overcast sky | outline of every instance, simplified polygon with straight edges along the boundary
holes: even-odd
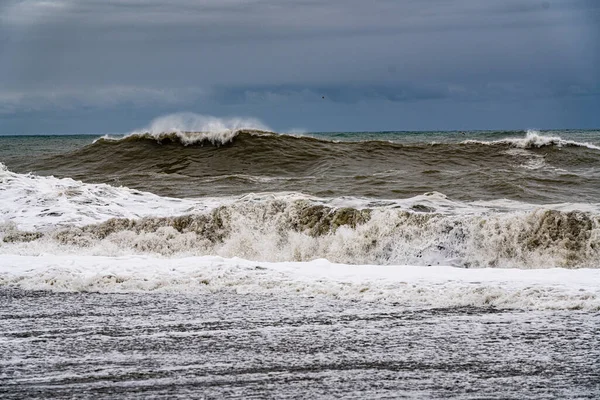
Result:
[[[255,117],[274,130],[341,131],[565,128],[600,128],[600,0],[591,0],[213,0],[0,0],[0,134],[37,133],[88,133],[127,132],[165,114],[184,111],[220,117]]]

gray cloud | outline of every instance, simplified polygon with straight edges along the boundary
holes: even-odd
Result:
[[[154,0],[35,0],[7,1],[0,4],[0,111],[3,115],[56,109],[76,111],[80,105],[109,111],[122,104],[157,111],[176,108],[205,112],[204,107],[221,114],[279,103],[290,108],[279,115],[290,115],[299,104],[314,104],[323,96],[340,107],[363,103],[441,102],[446,101],[500,103],[508,100],[583,97],[594,103],[600,78],[597,66],[600,61],[600,3],[592,0],[502,1],[458,0],[406,1],[378,0],[370,2],[355,0],[312,1],[308,0],[180,0],[169,2]],[[439,120],[450,119],[440,111]],[[317,121],[327,117],[319,114]]]
[[[120,86],[105,86],[88,88],[45,90],[40,91],[14,92],[3,91],[0,95],[0,114],[9,114],[21,111],[45,111],[54,109],[67,110],[76,110],[80,107],[108,108],[126,105],[137,107],[176,106],[182,106],[190,102],[197,101],[209,93],[197,88],[187,88],[175,90],[171,89],[156,89]]]

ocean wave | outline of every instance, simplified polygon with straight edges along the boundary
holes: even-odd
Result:
[[[600,213],[596,204],[564,204],[541,206],[517,202],[503,201],[466,203],[452,200],[436,192],[400,200],[380,200],[364,198],[319,198],[298,193],[266,193],[224,198],[175,199],[103,184],[85,184],[74,180],[12,173],[2,166],[0,170],[0,192],[6,204],[0,211],[0,253],[30,254],[65,253],[100,255],[152,254],[168,257],[196,255],[217,255],[267,261],[308,261],[318,258],[349,264],[452,265],[471,268],[492,267],[543,268],[556,267],[579,268],[600,268]]]
[[[501,270],[493,269],[467,270],[449,267],[429,267],[358,265],[333,264],[325,260],[317,260],[307,263],[258,263],[237,258],[199,257],[172,259],[133,256],[123,257],[48,256],[43,257],[3,256],[0,268],[0,285],[30,290],[46,290],[62,292],[84,292],[125,293],[138,292],[187,293],[191,294],[222,292],[320,297],[330,297],[349,300],[390,303],[400,307],[446,308],[467,306],[538,310],[573,310],[600,311],[600,270]]]
[[[567,189],[575,182],[570,176],[563,179],[561,172],[580,174],[575,181],[587,193],[597,192],[599,176],[592,173],[600,161],[600,152],[591,147],[578,147],[572,141],[534,138],[509,138],[496,141],[429,143],[397,143],[385,141],[335,142],[304,136],[292,136],[259,131],[241,130],[224,132],[186,132],[138,133],[118,140],[103,139],[68,154],[28,161],[20,171],[34,171],[93,182],[114,183],[167,196],[192,197],[219,195],[237,195],[257,191],[303,191],[320,196],[356,195],[391,198],[400,193],[407,196],[435,190],[466,200],[485,199],[500,197],[540,202],[567,201],[572,195]],[[553,187],[537,185],[541,179],[555,179]],[[253,177],[249,180],[236,180],[236,177]]]
[[[155,141],[162,144],[171,143],[177,143],[186,146],[210,144],[214,146],[220,146],[233,142],[238,136],[257,137],[268,137],[272,140],[283,140],[289,145],[294,147],[304,144],[319,142],[326,146],[361,145],[360,150],[370,146],[381,147],[389,146],[391,150],[397,151],[401,148],[414,150],[430,147],[454,147],[462,145],[499,145],[522,149],[534,149],[546,147],[582,147],[594,150],[600,150],[600,146],[585,142],[579,142],[562,138],[558,136],[546,136],[535,130],[527,130],[523,138],[511,137],[488,141],[484,140],[475,140],[432,142],[422,142],[414,141],[404,142],[401,135],[395,140],[389,133],[382,133],[381,140],[374,134],[366,134],[364,138],[350,136],[346,133],[342,141],[339,136],[334,134],[329,137],[321,134],[315,135],[302,131],[295,131],[287,133],[276,133],[256,118],[220,118],[190,113],[177,113],[156,118],[147,126],[122,136],[116,136],[106,135],[96,139],[95,143],[111,142],[130,143],[147,140]]]
[[[255,135],[264,135],[272,133],[269,128],[257,119],[245,118],[220,118],[189,113],[178,113],[160,117],[152,121],[148,127],[140,129],[121,137],[106,135],[95,141],[134,142],[138,140],[153,140],[160,143],[177,142],[186,146],[195,144],[210,143],[214,145],[221,145],[231,142],[236,136],[242,132]]]
[[[461,142],[464,144],[495,145],[506,145],[522,149],[531,149],[547,147],[582,147],[594,150],[600,150],[600,146],[585,142],[579,142],[571,140],[567,140],[557,136],[543,136],[540,132],[532,130],[528,130],[524,138],[507,138],[491,141],[469,140]]]
[[[275,203],[242,204],[219,208],[209,213],[176,217],[129,219],[113,219],[104,223],[77,228],[59,229],[31,242],[30,232],[5,232],[3,240],[6,244],[15,243],[28,254],[62,247],[64,251],[77,250],[96,255],[157,254],[169,257],[212,254],[266,261],[308,261],[318,258],[349,264],[366,264],[453,265],[462,267],[543,268],[557,267],[578,268],[600,268],[600,218],[596,215],[574,212],[567,213],[551,210],[540,210],[522,214],[478,216],[448,216],[408,211],[332,208],[299,201],[288,204]]]
[[[7,226],[14,226],[19,229],[40,230],[50,229],[59,226],[80,226],[104,221],[111,218],[138,218],[146,216],[161,216],[175,215],[205,210],[223,203],[223,200],[206,199],[202,202],[157,196],[153,194],[123,187],[116,187],[105,184],[88,184],[69,178],[60,178],[39,176],[32,174],[19,174],[10,171],[0,162],[0,192],[3,202],[0,211],[0,222]]]
[[[49,231],[23,231],[7,224],[0,231],[2,242],[0,252],[30,255],[49,253],[67,254],[71,253],[106,256],[122,256],[130,254],[148,254],[172,257],[215,255],[263,261],[310,261],[318,257],[347,264],[412,265],[452,265],[467,268],[495,267],[500,268],[600,268],[600,215],[582,212],[541,209],[526,212],[462,214],[442,214],[425,205],[415,204],[412,210],[399,210],[392,207],[358,209],[348,207],[338,208],[303,200],[286,201],[275,199],[266,201],[240,201],[205,212],[168,217],[114,218],[98,224],[60,227]]]
[[[147,132],[135,132],[122,137],[116,137],[107,135],[95,140],[94,143],[110,142],[133,143],[137,141],[150,140],[163,144],[170,143],[179,143],[185,146],[210,143],[215,146],[224,145],[233,141],[239,134],[246,134],[252,136],[257,136],[276,135],[276,133],[267,131],[246,129],[237,129],[235,130],[211,131],[206,132],[198,131]]]

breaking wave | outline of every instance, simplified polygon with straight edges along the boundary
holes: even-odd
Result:
[[[321,198],[298,193],[265,193],[215,198],[177,199],[105,184],[87,184],[75,180],[14,173],[0,164],[0,275],[0,285],[31,290],[115,292],[222,292],[324,296],[356,300],[391,302],[404,306],[448,307],[467,306],[529,309],[600,310],[600,212],[598,204],[561,204],[541,206],[506,200],[459,202],[435,192],[399,200],[345,197]]]
[[[600,268],[600,214],[594,206],[562,205],[541,207],[514,202],[465,203],[453,201],[436,192],[403,200],[391,201],[346,198],[322,199],[295,193],[268,194],[208,199],[171,199],[125,188],[85,184],[69,179],[16,174],[2,168],[0,172],[2,196],[9,200],[9,207],[3,207],[0,252],[32,255],[52,252],[103,255],[151,254],[169,257],[216,255],[266,261],[308,261],[318,258],[349,264],[373,264],[448,265],[477,268],[485,267],[547,268],[554,267],[583,268]]]
[[[467,140],[461,143],[466,144],[497,145],[507,145],[518,148],[525,149],[532,149],[546,147],[582,147],[594,150],[600,150],[600,147],[590,143],[567,140],[557,136],[545,136],[540,134],[540,132],[532,130],[527,130],[525,138],[508,138],[492,141]]]
[[[161,143],[172,142],[178,142],[186,146],[195,144],[208,143],[215,145],[220,145],[230,142],[241,132],[260,134],[269,134],[269,128],[257,119],[247,118],[220,118],[189,113],[179,113],[155,118],[148,127],[135,131],[123,137],[104,136],[98,141],[119,141],[132,142],[145,139],[154,140]]]
[[[333,139],[328,139],[323,136],[315,137],[300,131],[286,134],[278,134],[274,132],[258,119],[252,118],[221,118],[191,113],[177,113],[155,118],[147,127],[137,130],[123,136],[115,136],[105,135],[94,142],[113,141],[131,143],[140,140],[152,140],[161,143],[179,143],[185,146],[210,143],[215,146],[223,145],[231,142],[241,134],[253,136],[271,136],[273,141],[276,137],[282,137],[291,144],[295,141],[317,140],[330,145],[340,144],[339,137],[333,135]],[[527,130],[524,138],[506,138],[488,141],[480,140],[468,140],[460,142],[461,145],[507,145],[513,147],[525,149],[532,149],[552,146],[561,147],[583,147],[595,150],[600,150],[600,146],[589,143],[567,140],[557,136],[546,136],[535,130]],[[380,140],[372,136],[361,141],[345,140],[341,142],[350,143],[373,142],[379,145],[389,144],[392,148],[400,144],[393,140]],[[433,142],[424,145],[433,146],[442,146],[455,145],[456,143],[442,143]],[[413,144],[404,146],[412,148],[421,146]]]
[[[186,131],[158,132],[139,132],[133,133],[121,138],[117,138],[106,136],[96,140],[95,142],[109,141],[124,142],[135,142],[141,140],[151,140],[161,144],[175,143],[179,143],[185,146],[200,144],[211,144],[215,146],[223,145],[232,142],[238,135],[243,134],[254,136],[263,135],[274,135],[275,133],[260,130],[242,129],[237,129],[233,130],[213,131],[204,132]]]
[[[523,137],[505,137],[499,140],[461,141],[462,135],[453,135],[447,142],[431,143],[422,140],[403,142],[367,139],[333,141],[329,138],[280,134],[254,129],[262,127],[257,123],[218,120],[213,124],[181,124],[161,122],[151,125],[149,130],[136,132],[121,138],[103,138],[69,153],[22,160],[13,168],[18,172],[34,171],[38,174],[68,177],[90,183],[105,183],[115,186],[121,185],[163,196],[185,198],[215,196],[233,196],[256,192],[301,192],[321,197],[357,196],[388,199],[410,197],[437,190],[462,201],[487,200],[503,198],[534,203],[553,203],[573,201],[573,187],[578,187],[576,201],[587,201],[598,197],[600,153],[596,146],[530,132]],[[499,132],[480,136],[484,139],[516,134]],[[203,126],[211,131],[189,131],[184,129]]]
[[[542,309],[600,310],[600,204],[598,200],[600,151],[591,134],[576,136],[584,139],[575,141],[534,131],[477,133],[480,140],[466,140],[460,133],[436,143],[415,138],[382,140],[376,135],[321,136],[276,134],[257,120],[212,118],[191,114],[177,114],[156,119],[148,127],[121,137],[105,137],[70,153],[35,157],[7,156],[13,172],[0,163],[0,285],[26,289],[113,292],[150,291],[233,291],[239,293],[295,293],[364,300],[388,301],[410,306],[454,307],[463,305]]]
[[[267,137],[271,140],[284,140],[290,145],[319,142],[324,146],[338,146],[351,144],[360,145],[364,148],[373,147],[389,146],[391,150],[406,149],[417,150],[428,147],[441,148],[449,147],[458,148],[466,145],[505,146],[522,149],[537,149],[545,147],[580,147],[592,150],[600,150],[600,146],[585,142],[580,142],[564,139],[558,136],[546,136],[535,130],[528,130],[523,138],[512,137],[495,140],[465,140],[461,142],[402,143],[394,140],[380,140],[372,138],[357,141],[328,139],[322,136],[315,137],[309,134],[291,133],[277,133],[272,131],[258,120],[252,119],[223,119],[193,114],[175,114],[155,119],[148,128],[140,129],[121,137],[105,135],[94,142],[108,141],[130,143],[142,140],[151,140],[162,144],[177,143],[187,146],[208,144],[219,146],[232,142],[240,135],[251,137]]]
[[[113,217],[140,218],[146,216],[164,216],[195,212],[215,206],[217,202],[207,198],[201,203],[188,200],[163,197],[149,193],[122,187],[115,187],[105,184],[88,184],[69,178],[44,177],[31,174],[19,174],[10,171],[0,162],[0,195],[3,201],[0,211],[0,223],[17,226],[22,229],[43,231],[58,226],[76,226],[101,222]]]
[[[546,268],[556,267],[579,268],[600,268],[600,216],[577,212],[564,212],[553,210],[536,210],[527,213],[462,216],[379,209],[334,208],[303,201],[290,202],[274,201],[263,203],[243,203],[220,207],[208,213],[170,217],[147,217],[139,219],[112,219],[99,224],[57,229],[50,232],[29,232],[4,228],[3,244],[23,254],[37,254],[62,248],[63,252],[74,251],[96,255],[152,254],[166,256],[217,255],[263,261],[309,261],[319,257],[344,264],[422,265],[452,265],[461,267]]]

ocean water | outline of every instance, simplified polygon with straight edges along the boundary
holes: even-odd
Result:
[[[557,397],[597,398],[600,394],[600,131],[544,131],[276,133],[254,121],[211,121],[200,124],[169,117],[131,134],[96,136],[0,136],[0,395],[7,398],[119,397],[348,397],[490,398]]]

